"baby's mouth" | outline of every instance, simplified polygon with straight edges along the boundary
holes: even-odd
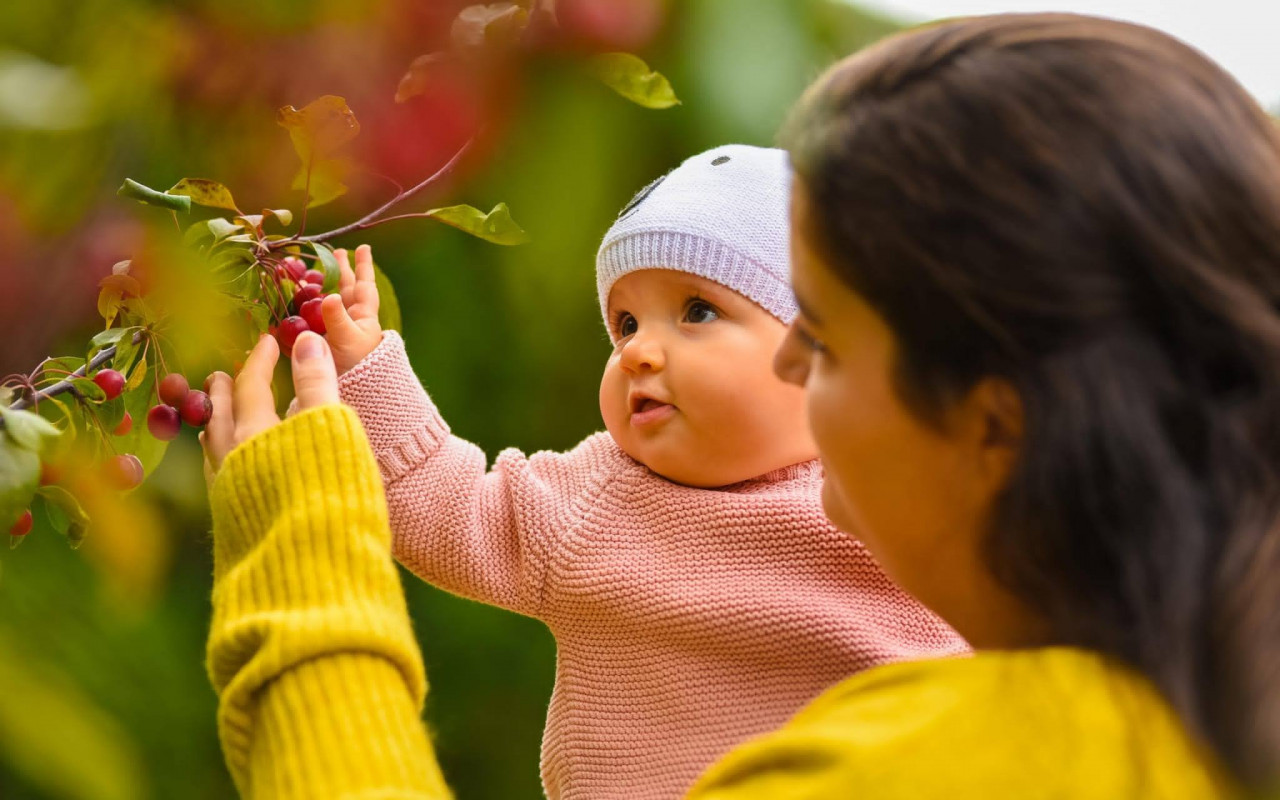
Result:
[[[633,425],[641,426],[659,422],[668,418],[675,410],[675,406],[659,399],[641,394],[637,394],[630,398],[630,420]]]

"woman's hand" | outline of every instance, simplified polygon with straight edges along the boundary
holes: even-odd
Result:
[[[246,440],[280,423],[272,388],[272,376],[279,357],[279,348],[275,337],[264,335],[247,358],[243,367],[235,379],[222,372],[213,373],[210,380],[210,394],[213,410],[205,431],[199,437],[205,453],[205,475],[210,484],[229,453]],[[292,353],[293,378],[298,410],[340,402],[335,363],[325,339],[314,332],[305,332],[296,339]]]

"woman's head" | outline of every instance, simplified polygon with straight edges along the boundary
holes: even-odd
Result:
[[[948,22],[895,37],[836,65],[805,95],[786,134],[797,175],[793,201],[794,281],[805,310],[778,358],[780,373],[808,384],[811,423],[833,484],[825,499],[838,521],[857,527],[899,580],[930,602],[931,579],[967,557],[1036,620],[1045,639],[1097,649],[1124,659],[1152,677],[1195,732],[1206,737],[1243,778],[1273,775],[1280,736],[1280,340],[1280,137],[1272,120],[1220,69],[1184,44],[1144,27],[1067,15],[1008,16]],[[887,504],[882,491],[911,480],[915,499],[905,509]],[[804,333],[823,340],[807,353]]]

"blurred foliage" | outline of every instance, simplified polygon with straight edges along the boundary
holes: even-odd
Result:
[[[49,353],[73,352],[98,328],[97,283],[139,246],[148,210],[114,195],[126,175],[160,187],[196,175],[226,183],[245,208],[299,208],[300,193],[288,189],[298,164],[274,110],[332,93],[346,97],[364,127],[353,146],[381,172],[407,185],[428,174],[456,148],[461,119],[475,114],[464,84],[395,105],[396,85],[413,59],[438,48],[462,2],[247,0],[50,0],[0,4],[0,247],[0,373],[29,370]],[[635,190],[697,151],[730,141],[769,145],[791,102],[826,63],[894,29],[892,24],[834,0],[692,0],[668,6],[665,26],[638,54],[670,80],[683,105],[657,112],[623,102],[570,58],[540,58],[501,88],[502,119],[476,159],[450,185],[419,199],[419,211],[464,201],[485,209],[506,202],[533,241],[503,249],[422,219],[393,223],[337,244],[350,247],[367,240],[399,292],[405,336],[414,366],[456,432],[486,448],[565,449],[598,428],[598,375],[609,350],[595,295],[593,256],[600,237]],[[41,512],[24,548],[0,553],[0,798],[225,798],[234,795],[217,746],[213,694],[202,666],[210,604],[209,522],[197,445],[187,432],[170,446],[164,462],[121,513],[73,552]],[[538,798],[539,741],[554,671],[554,642],[537,622],[445,595],[403,574],[431,682],[427,713],[448,779],[460,798]],[[351,221],[390,195],[387,181],[371,178],[312,214],[308,229],[323,230]]]

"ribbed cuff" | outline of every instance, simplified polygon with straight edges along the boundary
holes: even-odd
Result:
[[[640,269],[669,269],[696,275],[720,284],[750,299],[786,324],[790,324],[798,312],[788,274],[776,275],[766,267],[725,243],[702,235],[672,230],[638,230],[609,243],[597,254],[597,283],[602,315],[607,319],[607,300],[613,284],[624,275]]]
[[[354,409],[365,427],[384,481],[390,484],[428,458],[448,439],[451,431],[414,372],[406,354],[403,339],[392,329],[383,332],[383,340],[368,356],[338,379],[341,400]]]

